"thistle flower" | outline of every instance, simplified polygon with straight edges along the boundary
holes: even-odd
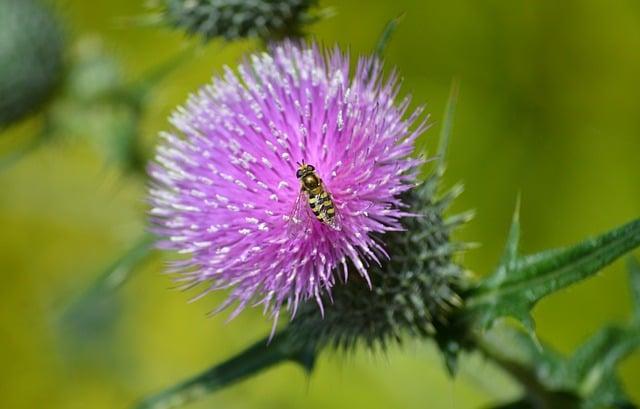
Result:
[[[388,257],[379,238],[386,232],[402,230],[400,219],[409,215],[400,196],[414,186],[417,167],[422,161],[410,157],[416,137],[425,129],[425,119],[416,124],[420,108],[405,119],[410,99],[395,103],[399,88],[395,73],[384,81],[380,62],[372,58],[360,58],[350,79],[349,57],[336,48],[327,53],[317,46],[286,42],[272,47],[268,53],[252,55],[234,71],[229,68],[187,101],[170,119],[177,131],[162,134],[155,161],[150,167],[152,186],[150,190],[154,231],[162,238],[158,246],[187,255],[173,266],[185,288],[205,283],[203,295],[213,290],[230,289],[229,298],[219,309],[238,303],[232,317],[251,304],[261,304],[275,322],[284,304],[294,316],[301,301],[313,298],[323,309],[323,296],[329,297],[332,288],[356,275],[369,283],[368,267]],[[341,225],[337,229],[314,218],[296,175],[297,164],[300,160],[313,165],[335,207]],[[302,200],[302,210],[297,221],[293,211],[298,199]]]

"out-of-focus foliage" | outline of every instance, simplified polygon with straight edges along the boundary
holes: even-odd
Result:
[[[125,95],[126,90],[121,65],[104,47],[99,38],[89,37],[78,41],[73,50],[72,61],[68,76],[60,95],[52,105],[47,116],[49,131],[59,138],[68,139],[73,137],[75,142],[84,137],[95,147],[96,151],[104,155],[106,161],[112,164],[135,168],[143,166],[142,158],[135,156],[139,153],[136,149],[138,126],[140,118],[139,106]]]
[[[637,306],[640,305],[640,295],[634,286],[640,279],[640,270],[635,259],[630,258],[629,271],[632,299],[634,306],[632,318],[628,325],[606,325],[589,338],[568,357],[560,355],[547,345],[535,344],[530,335],[507,326],[500,326],[487,337],[484,349],[487,355],[494,357],[515,377],[525,385],[525,397],[510,404],[514,407],[531,408],[561,407],[565,408],[631,408],[635,406],[624,391],[617,373],[617,368],[621,361],[640,348],[640,330]],[[524,368],[535,368],[529,372]]]
[[[134,81],[127,80],[121,70],[122,63],[118,61],[105,48],[99,38],[88,37],[80,40],[74,48],[68,75],[59,96],[52,104],[46,115],[47,132],[59,138],[67,138],[86,139],[104,158],[108,164],[133,172],[144,172],[146,156],[142,151],[142,137],[140,127],[146,103],[153,88],[185,59],[187,53],[180,53],[146,72]]]
[[[509,2],[453,0],[342,1],[326,0],[319,5],[336,9],[336,16],[316,23],[310,32],[328,44],[338,42],[355,54],[371,51],[377,35],[392,16],[405,15],[385,53],[388,66],[397,66],[404,77],[403,89],[419,102],[427,101],[434,123],[440,122],[452,76],[460,77],[462,88],[445,182],[465,181],[465,194],[453,204],[453,212],[475,208],[478,217],[455,235],[456,240],[481,242],[483,248],[464,254],[462,264],[477,272],[492,272],[502,251],[515,196],[522,192],[521,253],[573,243],[637,217],[640,192],[637,153],[640,149],[636,91],[639,87],[640,7],[633,1],[586,0]],[[0,254],[3,284],[0,288],[0,360],[5,368],[0,376],[1,407],[96,408],[127,407],[139,397],[220,362],[264,334],[271,327],[256,310],[226,325],[223,317],[205,318],[207,312],[223,300],[216,296],[188,305],[189,295],[171,290],[170,280],[160,274],[161,261],[142,270],[120,291],[127,311],[109,332],[109,349],[92,349],[104,362],[65,362],[56,343],[53,318],[66,302],[93,282],[97,267],[117,258],[142,232],[144,184],[132,178],[115,182],[96,152],[80,142],[38,151],[0,175]],[[409,343],[401,350],[391,346],[385,357],[360,352],[344,361],[329,354],[319,358],[310,382],[289,364],[193,404],[194,409],[215,407],[298,408],[479,408],[496,401],[513,402],[521,396],[521,390],[491,365],[476,357],[462,358],[457,380],[449,380],[433,347]],[[532,312],[540,339],[565,356],[606,323],[625,319],[628,308],[627,283],[619,262],[591,279],[540,302]],[[99,2],[67,0],[56,3],[76,36],[98,35],[130,79],[167,59],[182,47],[186,37],[180,31],[120,26],[121,18],[145,13],[143,4],[126,0]],[[148,143],[168,127],[167,114],[223,65],[236,63],[243,53],[260,45],[249,40],[223,47],[215,41],[157,88],[138,126]],[[640,401],[640,358],[636,352],[619,366],[619,379],[634,401]],[[37,124],[28,122],[2,135],[0,145],[32,134]],[[427,131],[424,141],[432,153],[435,132]]]
[[[51,94],[62,78],[64,45],[63,30],[52,9],[41,0],[1,0],[0,5],[0,130],[13,122],[38,109]]]
[[[84,345],[90,344],[98,338],[105,337],[115,324],[115,320],[122,318],[115,312],[120,312],[117,290],[121,288],[133,275],[134,270],[139,269],[143,263],[150,258],[153,240],[151,235],[145,235],[128,250],[119,259],[100,270],[94,283],[88,288],[70,301],[60,315],[58,325],[61,331],[64,342],[72,346],[77,344]]]

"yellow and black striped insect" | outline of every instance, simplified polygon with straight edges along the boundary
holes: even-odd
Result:
[[[340,230],[339,219],[331,195],[326,189],[320,177],[316,174],[314,166],[307,164],[303,162],[297,163],[299,167],[296,173],[296,177],[301,181],[301,188],[294,207],[290,220],[295,224],[301,222],[302,206],[302,202],[306,198],[309,208],[318,221],[331,227],[336,230]]]

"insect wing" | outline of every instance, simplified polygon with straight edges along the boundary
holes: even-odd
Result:
[[[287,235],[291,238],[297,237],[300,233],[304,231],[306,223],[305,222],[307,219],[304,214],[304,209],[306,205],[305,194],[303,190],[300,190],[297,196],[293,206],[288,216],[287,227]]]

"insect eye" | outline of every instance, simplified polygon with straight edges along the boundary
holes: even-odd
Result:
[[[302,171],[300,170],[299,169],[296,173],[296,177],[299,178],[303,177],[302,176]]]
[[[315,167],[311,165],[309,165],[307,166],[310,171],[314,171],[315,169]]]

